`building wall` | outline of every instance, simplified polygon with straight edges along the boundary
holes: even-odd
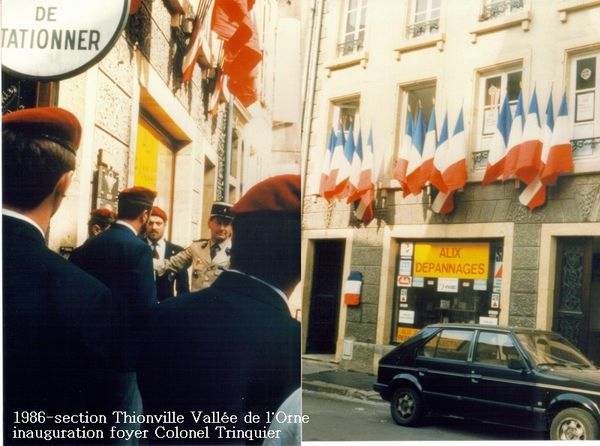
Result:
[[[483,187],[480,183],[484,170],[472,170],[472,157],[468,152],[469,182],[456,196],[454,212],[445,218],[431,212],[429,194],[404,198],[391,174],[403,127],[406,105],[400,89],[435,80],[438,133],[443,111],[448,108],[450,133],[459,110],[463,106],[468,151],[476,149],[479,80],[482,75],[509,62],[518,61],[523,70],[522,87],[527,105],[532,91],[536,86],[542,117],[551,85],[554,92],[555,111],[562,91],[569,85],[569,57],[576,51],[600,48],[591,24],[600,18],[598,2],[525,1],[517,23],[506,25],[512,18],[501,19],[502,29],[491,30],[488,22],[480,22],[481,2],[474,0],[459,2],[442,1],[439,34],[409,39],[403,31],[410,22],[411,2],[369,2],[364,51],[338,58],[335,53],[345,1],[325,0],[314,105],[306,105],[311,121],[309,137],[303,226],[306,232],[304,273],[308,283],[311,275],[310,240],[329,237],[336,232],[349,231],[349,265],[344,267],[344,278],[353,269],[365,275],[361,306],[341,308],[336,356],[346,367],[372,371],[378,359],[390,344],[396,249],[393,241],[398,238],[430,239],[435,238],[473,238],[472,224],[486,233],[486,237],[501,238],[512,267],[506,270],[502,289],[500,323],[551,329],[550,307],[553,298],[554,268],[545,261],[556,254],[556,247],[541,235],[553,227],[585,228],[586,234],[600,236],[600,181],[598,152],[585,159],[575,159],[575,174],[561,177],[556,185],[549,188],[546,206],[532,211],[518,202],[523,185],[512,180]],[[330,205],[317,196],[322,160],[332,122],[332,104],[339,100],[360,96],[360,119],[373,128],[376,171],[381,169],[375,219],[365,229],[352,215],[349,205],[339,202]],[[354,342],[353,359],[342,360],[343,340]],[[304,315],[308,314],[310,286],[304,285]]]

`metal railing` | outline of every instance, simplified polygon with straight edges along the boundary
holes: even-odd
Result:
[[[415,23],[407,26],[407,33],[409,38],[415,38],[424,35],[433,33],[439,31],[439,18],[432,19],[432,20]]]
[[[509,14],[524,7],[524,0],[502,0],[484,4],[482,13],[480,17],[480,21],[483,21],[493,19],[497,17]]]
[[[337,57],[342,56],[354,53],[360,51],[364,48],[364,39],[360,38],[360,39],[351,40],[347,40],[344,42],[338,44],[337,49]]]

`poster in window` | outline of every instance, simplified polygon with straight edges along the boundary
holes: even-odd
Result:
[[[482,135],[486,136],[494,134],[497,124],[498,116],[498,109],[495,107],[484,110],[483,121]]]
[[[411,310],[401,310],[399,311],[399,315],[398,322],[401,324],[413,324],[414,320],[415,312]]]
[[[400,256],[403,257],[412,257],[413,253],[413,243],[411,242],[402,242],[400,248]]]
[[[399,274],[402,275],[411,275],[412,273],[412,261],[410,260],[401,260],[399,266]]]
[[[595,100],[593,91],[576,93],[576,102],[575,107],[576,111],[575,118],[575,122],[584,122],[593,120],[594,118]]]

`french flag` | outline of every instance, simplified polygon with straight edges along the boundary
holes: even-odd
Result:
[[[406,175],[409,162],[409,155],[412,145],[412,139],[414,130],[414,126],[412,117],[412,113],[408,109],[407,114],[407,119],[404,138],[403,137],[398,157],[394,171],[394,178],[399,181],[404,192],[405,197],[408,193],[408,186],[406,183]]]
[[[429,180],[437,189],[443,192],[448,192],[448,189],[444,181],[442,174],[445,169],[446,164],[445,163],[446,154],[448,150],[448,126],[447,111],[446,113],[443,122],[438,141],[437,148],[434,155],[433,164],[433,168]]]
[[[363,156],[363,163],[359,185],[360,201],[355,212],[356,217],[364,223],[367,224],[374,218],[374,211],[373,206],[376,177],[376,173],[374,173],[374,149],[372,133],[372,129],[370,129],[366,147]]]
[[[495,130],[491,148],[489,152],[486,169],[482,183],[484,185],[490,184],[496,181],[504,171],[505,158],[508,144],[512,121],[509,103],[507,94],[505,95],[501,109],[498,116],[497,125]]]
[[[436,137],[436,131],[435,108],[433,108],[430,115],[428,126],[423,148],[422,163],[420,170],[421,172],[421,184],[425,184],[429,179],[433,170],[433,162],[437,144]]]
[[[359,125],[352,159],[347,191],[347,203],[351,203],[360,197],[358,190],[362,167],[363,160],[362,139],[361,130]]]
[[[442,173],[443,180],[448,190],[456,190],[464,187],[467,179],[467,175],[465,153],[465,137],[463,111],[461,108],[449,146],[446,157],[445,164],[445,169]]]
[[[321,197],[325,197],[327,183],[331,168],[331,162],[334,149],[335,148],[336,138],[333,128],[331,128],[329,142],[324,154],[321,166],[321,174],[319,190],[319,194]]]
[[[536,89],[534,88],[529,107],[523,131],[522,143],[518,153],[515,175],[526,184],[530,184],[534,178],[538,175],[540,168],[542,144],[541,134],[541,130]]]
[[[546,162],[543,170],[540,176],[541,181],[545,184],[552,184],[556,183],[558,175],[562,173],[572,172],[574,168],[571,141],[571,129],[568,115],[566,93],[563,93],[561,104],[555,123],[552,135],[551,144]]]
[[[524,111],[522,97],[522,91],[519,95],[515,115],[513,119],[509,136],[503,174],[503,180],[507,179],[516,171],[518,157],[523,135],[524,115]]]
[[[344,285],[344,303],[347,305],[354,306],[360,304],[360,298],[363,279],[362,273],[355,271],[351,271]]]
[[[532,180],[519,196],[519,201],[531,210],[544,204],[546,200],[546,187],[541,181],[540,176],[546,163],[551,145],[552,134],[554,127],[554,113],[553,108],[552,93],[550,93],[546,109],[546,118],[541,132],[542,146],[540,161],[540,169],[537,176]]]
[[[431,208],[433,212],[443,215],[446,215],[450,213],[454,210],[454,197],[455,191],[450,191],[446,193],[438,190],[432,203]]]
[[[342,192],[346,185],[344,181],[343,187],[340,186],[341,180],[339,183],[337,178],[343,176],[343,170],[349,170],[349,165],[344,154],[345,139],[343,130],[340,125],[337,136],[333,152],[331,159],[330,170],[324,194],[324,198],[331,202],[336,196]],[[348,164],[348,167],[344,166]]]
[[[373,176],[374,162],[373,149],[372,130],[370,130],[366,146],[364,152],[362,149],[362,144],[359,133],[359,140],[357,143],[357,152],[360,148],[362,155],[362,161],[358,178],[356,190],[354,194],[348,197],[348,203],[350,203],[360,199],[363,194],[369,189],[374,188]]]
[[[417,195],[421,192],[424,182],[420,171],[422,164],[422,156],[424,147],[425,133],[425,129],[422,110],[419,111],[412,138],[412,142],[409,153],[409,161],[406,173],[406,181],[408,189],[404,195],[406,196],[408,192]]]

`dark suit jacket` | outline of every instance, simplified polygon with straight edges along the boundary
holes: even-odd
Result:
[[[146,414],[159,414],[168,409],[186,414],[186,423],[180,427],[198,429],[204,424],[194,425],[189,410],[220,411],[238,415],[241,422],[235,427],[242,429],[261,429],[266,423],[265,412],[276,410],[289,394],[300,386],[300,325],[290,315],[286,302],[270,287],[244,275],[226,271],[207,289],[168,300],[153,309],[138,367],[138,380]],[[242,417],[250,411],[261,416],[261,423],[245,426]],[[208,443],[219,443],[212,425]],[[234,443],[244,442],[238,438]]]
[[[41,233],[29,223],[3,215],[3,285],[4,385],[5,443],[11,443],[6,436],[10,436],[14,419],[14,411],[44,410],[48,414],[72,414],[82,412],[99,413],[103,380],[106,372],[109,348],[111,299],[109,290],[97,280],[73,265],[46,247]]]
[[[111,290],[113,298],[113,349],[115,366],[122,371],[133,370],[133,359],[136,349],[136,344],[145,321],[149,307],[157,303],[151,250],[147,243],[138,238],[129,228],[120,224],[115,224],[110,228],[89,239],[71,255],[70,260],[75,264],[95,277],[103,283]]]
[[[161,276],[156,279],[157,297],[159,302],[174,296],[174,292],[173,288],[174,282],[178,295],[184,294],[189,292],[189,278],[187,269],[183,269],[175,274],[175,280],[173,281],[169,272]],[[165,240],[165,259],[168,259],[180,252],[185,248]]]

